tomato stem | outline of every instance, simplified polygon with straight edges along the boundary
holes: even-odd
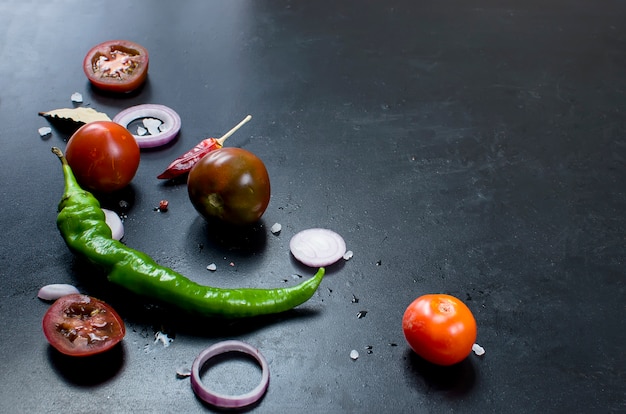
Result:
[[[225,134],[223,136],[216,140],[222,147],[224,145],[223,144],[227,138],[228,138],[233,134],[245,124],[252,119],[252,115],[247,115],[240,123],[235,126]]]

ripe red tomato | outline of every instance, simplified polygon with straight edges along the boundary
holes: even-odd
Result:
[[[419,297],[407,307],[402,320],[402,325],[405,338],[413,350],[424,359],[432,363],[446,366],[458,363],[468,356],[476,340],[477,332],[476,322],[472,313],[466,305],[456,297],[443,294],[432,294]]]
[[[139,166],[140,158],[140,149],[132,134],[125,128],[118,124],[110,121],[94,121],[84,125],[75,132],[69,140],[66,149],[66,157],[71,168],[79,183],[86,189],[101,192],[110,192],[121,189],[129,184],[133,178]]]
[[[134,42],[123,40],[115,40],[101,43],[89,50],[83,61],[83,69],[87,77],[92,84],[100,89],[120,93],[133,91],[143,84],[147,77],[149,61],[148,51],[142,46]]]
[[[219,149],[211,152],[195,164],[188,176],[188,192],[191,202],[199,213],[208,219],[217,219],[230,224],[243,225],[250,224],[258,221],[268,206],[270,199],[270,186],[269,175],[263,162],[254,154],[244,149],[230,147]]]
[[[125,326],[122,319],[111,306],[98,299],[83,294],[70,294],[57,299],[50,307],[44,317],[42,323],[44,334],[49,343],[61,353],[72,356],[89,356],[109,350],[123,339],[125,335]]]

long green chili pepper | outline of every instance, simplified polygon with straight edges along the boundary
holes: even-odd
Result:
[[[69,249],[75,253],[103,267],[108,273],[109,280],[126,288],[135,293],[153,298],[176,306],[187,311],[207,316],[217,316],[231,318],[253,316],[283,312],[304,303],[315,293],[325,273],[324,268],[320,268],[315,276],[297,285],[291,287],[271,289],[255,289],[251,288],[225,289],[201,285],[170,269],[159,265],[148,255],[130,248],[113,238],[97,199],[89,192],[82,189],[77,182],[70,166],[59,148],[53,147],[52,151],[62,161],[65,189],[58,208],[57,225]]]

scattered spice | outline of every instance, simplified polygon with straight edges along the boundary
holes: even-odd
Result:
[[[167,211],[169,206],[169,202],[166,200],[162,200],[159,202],[159,206],[158,208],[160,212],[165,212]]]
[[[357,303],[359,302],[359,298],[357,298],[353,293],[351,302],[353,303]]]
[[[365,317],[368,312],[366,310],[362,310],[357,313],[357,318],[360,319]]]

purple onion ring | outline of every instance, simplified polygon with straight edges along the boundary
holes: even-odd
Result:
[[[163,122],[162,126],[165,130],[155,135],[140,136],[133,133],[133,135],[140,148],[151,148],[163,145],[173,140],[181,129],[181,120],[179,115],[172,109],[164,105],[152,104],[143,104],[128,108],[120,112],[113,118],[113,122],[117,123],[128,129],[129,124],[136,120],[144,118],[153,118],[158,119]]]
[[[248,344],[240,341],[232,340],[217,343],[206,349],[197,356],[192,365],[191,374],[191,385],[194,392],[200,399],[214,406],[224,408],[238,408],[247,406],[256,402],[265,394],[269,384],[269,367],[265,357],[261,354],[259,350]],[[262,370],[262,376],[261,381],[254,389],[247,393],[234,396],[227,395],[215,392],[204,386],[200,377],[200,371],[205,364],[212,358],[216,356],[228,352],[239,352],[247,354],[253,357],[259,364]]]

